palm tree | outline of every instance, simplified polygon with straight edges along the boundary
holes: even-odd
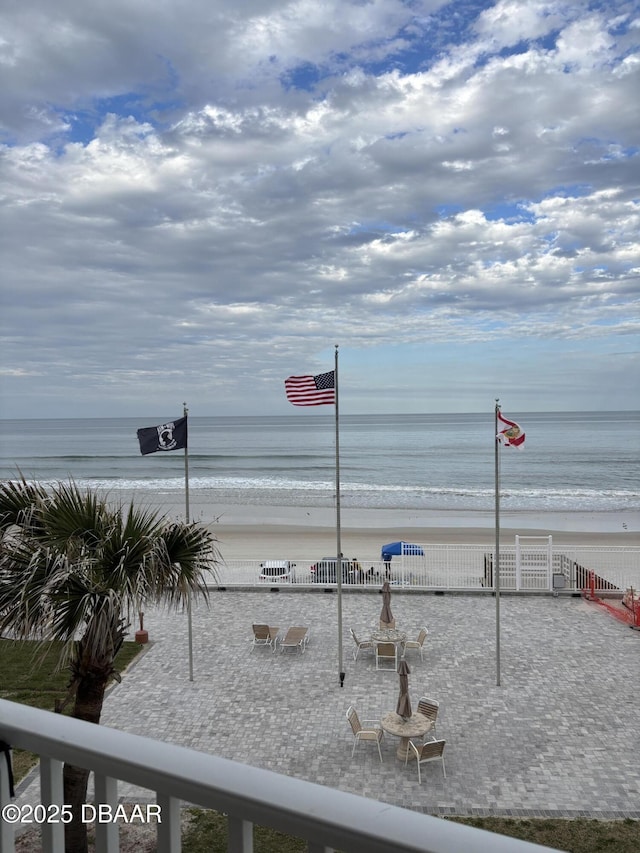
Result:
[[[99,724],[105,691],[110,679],[118,676],[113,665],[132,617],[142,610],[145,603],[164,601],[175,607],[186,604],[194,593],[207,597],[203,572],[214,569],[218,559],[214,535],[202,525],[173,522],[147,509],[111,504],[91,490],[82,490],[73,482],[49,488],[22,478],[0,484],[0,633],[8,629],[17,639],[62,640],[61,666],[69,665],[73,717]],[[74,821],[65,826],[66,853],[84,853],[87,849],[86,826],[79,820],[86,795],[89,771],[65,764],[64,773],[64,801],[72,806]]]

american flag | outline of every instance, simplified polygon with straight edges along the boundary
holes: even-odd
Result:
[[[334,370],[314,376],[290,376],[285,381],[286,398],[294,405],[301,406],[311,406],[335,403],[335,391]]]

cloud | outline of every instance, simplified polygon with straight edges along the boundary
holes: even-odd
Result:
[[[247,397],[274,412],[282,409],[280,381],[287,373],[324,368],[334,343],[374,358],[391,343],[406,355],[394,362],[406,382],[421,383],[414,346],[498,346],[501,358],[526,341],[544,374],[527,409],[563,400],[564,377],[551,367],[545,349],[583,347],[585,382],[572,381],[576,406],[591,407],[589,383],[613,370],[597,342],[629,342],[637,332],[640,211],[637,194],[638,131],[634,108],[639,70],[631,3],[583,14],[580,6],[548,2],[463,4],[383,2],[250,2],[161,6],[151,16],[146,1],[105,8],[93,3],[48,5],[5,11],[0,68],[11,84],[0,88],[5,127],[0,175],[2,264],[10,273],[4,301],[1,381],[17,415],[64,411],[70,403],[87,414],[154,406],[164,397],[193,395],[247,411]],[[430,409],[451,404],[442,387]],[[380,405],[373,393],[358,396],[362,405]],[[624,409],[630,401],[628,384],[618,403]],[[467,391],[465,409],[479,398]]]

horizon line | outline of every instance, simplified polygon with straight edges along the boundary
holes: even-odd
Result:
[[[155,415],[121,415],[99,416],[70,415],[49,417],[37,416],[11,417],[0,417],[0,423],[20,421],[60,421],[91,420],[100,421],[152,419],[163,420]],[[461,412],[457,411],[425,412],[395,412],[391,414],[387,412],[359,412],[341,413],[341,417],[393,417],[399,414],[406,416],[434,416],[449,415],[453,416],[482,415],[494,415],[493,406],[491,409]],[[517,411],[519,415],[562,414],[640,414],[640,409],[556,409],[522,410],[509,408],[510,412]],[[239,413],[222,415],[216,414],[208,414],[188,415],[192,418],[211,419],[253,418],[259,419],[290,417],[329,416],[333,418],[333,414],[320,412],[315,408],[313,412],[301,411],[290,412],[286,414],[260,414],[252,415]],[[174,419],[183,415],[175,415]]]

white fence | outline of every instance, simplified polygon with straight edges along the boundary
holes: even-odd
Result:
[[[579,592],[591,585],[591,572],[595,591],[622,592],[629,588],[640,589],[640,547],[554,546],[551,537],[541,537],[536,543],[516,537],[515,545],[500,546],[500,589],[506,591],[531,592]],[[423,546],[425,556],[397,556],[388,564],[381,561],[368,562],[356,565],[350,560],[343,576],[343,586],[353,589],[379,588],[386,578],[393,586],[409,589],[435,591],[489,591],[495,588],[494,566],[495,558],[494,548],[484,545],[435,544]],[[297,559],[293,567],[290,581],[260,580],[261,562],[257,560],[229,560],[219,566],[211,583],[212,587],[249,586],[272,588],[335,588],[336,583],[326,581],[326,575],[316,579],[312,569],[315,561]]]

